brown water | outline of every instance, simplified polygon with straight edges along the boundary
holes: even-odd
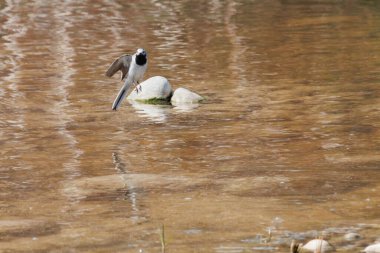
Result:
[[[241,1],[110,1],[106,0],[80,1],[0,1],[0,153],[0,252],[161,252],[159,228],[165,224],[166,252],[287,252],[291,239],[303,242],[324,232],[343,252],[357,252],[380,236],[380,154],[380,4],[376,1],[301,0]],[[167,77],[174,87],[186,87],[206,97],[207,101],[194,108],[184,108],[123,103],[120,111],[112,112],[111,105],[122,83],[117,78],[105,78],[104,72],[112,61],[122,53],[135,51],[137,47],[143,47],[149,52],[149,66],[145,77],[160,75]],[[343,242],[342,235],[350,231],[359,232],[364,238],[356,242]],[[269,228],[272,232],[272,241],[264,243]]]

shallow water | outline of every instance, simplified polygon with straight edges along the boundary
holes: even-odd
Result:
[[[166,252],[287,252],[292,239],[302,242],[322,234],[347,252],[356,252],[379,238],[380,204],[379,185],[380,145],[380,4],[375,1],[304,1],[300,0],[264,1],[106,1],[0,1],[0,147],[0,249],[4,252],[140,252],[159,252],[161,248],[159,229],[164,223]],[[104,72],[112,61],[122,53],[134,51],[138,47],[144,47],[149,53],[149,65],[146,77],[161,75],[167,77],[174,87],[186,87],[206,97],[206,101],[197,107],[158,106],[124,103],[119,111],[113,113],[111,105],[122,83],[117,78],[105,78]],[[361,233],[362,240],[344,243],[341,236],[350,231]],[[268,243],[268,229],[273,235]]]

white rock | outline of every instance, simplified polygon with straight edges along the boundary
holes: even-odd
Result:
[[[154,76],[140,83],[141,91],[136,92],[135,88],[131,93],[127,98],[127,99],[132,100],[147,100],[156,98],[159,99],[166,99],[170,97],[172,93],[172,88],[169,82],[165,77],[159,76]]]
[[[203,100],[203,97],[187,89],[183,88],[177,88],[174,92],[172,98],[171,97],[171,102],[174,106],[176,104],[187,103],[197,103],[202,100]]]
[[[380,243],[376,243],[378,244],[374,244],[369,246],[364,249],[364,252],[369,253],[380,253]]]
[[[315,239],[310,241],[302,247],[303,250],[307,250],[309,252],[320,252],[318,251],[320,248],[321,252],[320,250],[321,253],[331,252],[335,251],[334,247],[331,246],[327,241],[319,239]]]

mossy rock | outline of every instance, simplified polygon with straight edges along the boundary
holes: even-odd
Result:
[[[146,80],[139,85],[139,89],[135,89],[128,95],[127,99],[131,100],[135,100],[143,103],[152,104],[161,104],[165,102],[164,104],[169,104],[170,99],[173,93],[172,87],[166,78],[159,76],[155,76]]]

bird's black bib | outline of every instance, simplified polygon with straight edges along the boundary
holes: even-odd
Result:
[[[139,54],[140,55],[136,55],[136,64],[141,65],[139,66],[144,65],[147,61],[147,59],[145,55]]]

